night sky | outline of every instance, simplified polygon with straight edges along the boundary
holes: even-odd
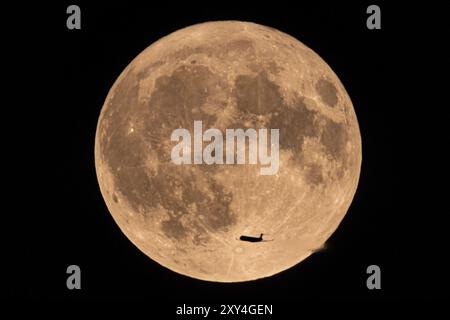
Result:
[[[371,301],[442,297],[446,289],[442,282],[448,277],[442,261],[446,253],[442,219],[448,211],[437,206],[444,189],[428,179],[437,177],[431,171],[440,165],[440,154],[424,133],[441,135],[430,121],[435,106],[431,100],[419,95],[433,86],[422,61],[439,60],[438,52],[432,59],[425,57],[434,41],[430,37],[431,25],[415,25],[420,13],[401,6],[397,8],[378,2],[382,11],[381,30],[368,30],[366,8],[371,3],[345,4],[295,1],[296,6],[285,3],[260,4],[256,6],[213,1],[203,4],[185,4],[180,6],[171,2],[156,6],[153,2],[118,5],[107,3],[97,6],[80,1],[82,16],[82,30],[67,30],[65,11],[70,2],[27,12],[39,24],[21,31],[20,54],[33,58],[33,72],[20,76],[23,87],[36,83],[22,98],[35,101],[17,105],[18,114],[28,113],[29,128],[27,156],[23,161],[34,166],[14,187],[21,195],[14,206],[13,227],[4,226],[15,240],[7,241],[13,258],[8,260],[8,293],[13,297],[33,299],[58,299],[67,300],[136,298],[145,301],[163,314],[172,315],[178,304],[264,303],[281,304],[286,312],[305,301],[349,299]],[[212,20],[244,20],[273,27],[298,39],[322,57],[339,77],[352,100],[358,119],[362,138],[363,158],[359,186],[350,209],[337,230],[328,241],[326,249],[313,255],[295,267],[266,279],[236,284],[209,283],[182,276],[160,266],[138,250],[122,233],[107,210],[96,179],[94,159],[94,140],[98,116],[109,89],[122,71],[134,57],[156,40],[183,27]],[[82,273],[82,290],[66,289],[66,267],[72,264],[80,265]],[[368,290],[366,269],[371,263],[381,267],[381,290]],[[433,32],[438,42],[446,39]],[[438,9],[423,12],[428,17]]]

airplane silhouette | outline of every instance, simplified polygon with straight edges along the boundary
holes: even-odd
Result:
[[[260,242],[273,241],[271,240],[263,240],[263,233],[261,233],[259,237],[246,236],[244,235],[240,236],[239,240],[243,241],[252,242]]]

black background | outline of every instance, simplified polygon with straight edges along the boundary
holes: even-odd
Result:
[[[369,300],[439,298],[445,294],[444,244],[443,217],[447,210],[438,208],[436,200],[427,200],[429,195],[436,199],[444,187],[428,181],[434,166],[439,167],[439,161],[422,161],[441,157],[424,133],[439,136],[437,129],[428,121],[435,108],[430,99],[420,95],[430,87],[419,84],[435,81],[424,74],[438,56],[429,46],[444,39],[423,17],[431,18],[440,8],[429,7],[413,11],[403,4],[397,8],[378,2],[382,11],[382,30],[366,29],[366,7],[373,3],[345,4],[310,2],[255,4],[212,2],[201,4],[110,4],[94,5],[78,1],[82,12],[82,30],[67,30],[65,11],[70,2],[29,11],[35,25],[14,39],[25,47],[21,52],[34,67],[25,78],[35,85],[21,98],[33,100],[17,108],[18,113],[28,114],[24,167],[27,174],[14,187],[22,196],[15,202],[12,227],[6,227],[14,239],[9,245],[13,255],[6,263],[10,266],[8,294],[15,297],[38,299],[67,299],[140,298],[164,314],[171,315],[179,303],[209,304],[230,302],[251,303],[279,303],[288,301],[286,308],[295,308],[295,302],[342,299]],[[236,20],[251,21],[276,28],[297,38],[321,56],[337,74],[351,97],[359,122],[363,145],[363,160],[359,186],[351,207],[340,226],[327,243],[327,248],[288,270],[266,279],[236,284],[223,284],[200,281],[177,274],[158,265],[138,250],[122,233],[109,214],[98,187],[94,163],[94,139],[98,116],[109,89],[121,72],[131,60],[154,41],[183,27],[210,20]],[[70,291],[66,287],[66,267],[72,264],[80,265],[82,272],[82,289]],[[371,263],[381,267],[381,290],[368,290],[366,269]],[[14,29],[20,22],[9,26]]]

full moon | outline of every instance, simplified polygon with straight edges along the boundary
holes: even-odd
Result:
[[[168,269],[193,278],[218,282],[240,282],[271,276],[296,265],[321,248],[336,229],[346,214],[357,188],[362,158],[360,132],[353,105],[343,85],[333,71],[317,54],[293,37],[272,28],[252,23],[233,21],[200,23],[177,31],[153,43],[135,58],[120,75],[108,93],[98,121],[95,143],[95,165],[101,192],[112,217],[129,240],[150,258]],[[215,128],[223,132],[228,129],[279,129],[279,169],[274,175],[260,175],[261,164],[174,164],[170,155],[176,142],[171,140],[172,131],[182,127],[193,133],[195,121],[202,121],[203,129]],[[252,242],[239,240],[241,236],[259,237],[262,232],[264,241]]]

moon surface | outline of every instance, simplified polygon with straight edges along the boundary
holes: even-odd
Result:
[[[110,212],[123,233],[146,255],[163,266],[183,275],[208,281],[229,282],[247,281],[270,276],[294,266],[322,247],[338,226],[347,212],[357,188],[362,158],[360,131],[352,103],[342,84],[332,70],[316,53],[294,38],[275,29],[252,23],[232,21],[202,23],[179,30],[150,45],[129,64],[113,85],[102,108],[97,127],[95,145],[95,163],[100,189]],[[192,133],[195,120],[202,120],[204,129],[216,128],[224,132],[227,128],[279,128],[279,169],[276,175],[260,175],[260,164],[230,165],[177,165],[171,162],[171,150],[176,143],[170,140],[172,130],[185,127]],[[257,236],[261,233],[270,241],[252,243],[238,240],[241,235]]]

